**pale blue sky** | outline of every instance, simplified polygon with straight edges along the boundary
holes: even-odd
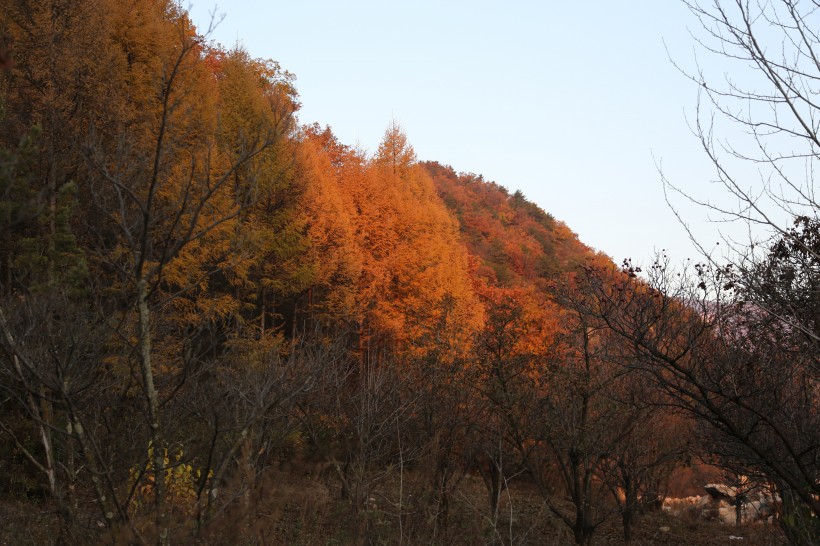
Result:
[[[299,120],[330,125],[342,141],[374,151],[392,117],[404,128],[420,159],[436,160],[462,171],[476,172],[513,190],[518,190],[576,231],[584,242],[620,261],[627,256],[646,262],[654,249],[669,248],[674,258],[696,257],[685,233],[666,206],[653,155],[663,162],[664,170],[675,183],[703,196],[709,192],[710,166],[688,128],[685,115],[693,115],[697,89],[670,64],[663,41],[675,58],[692,67],[693,43],[687,29],[697,24],[683,5],[675,0],[585,1],[330,1],[308,0],[285,2],[230,0],[216,5],[216,13],[225,15],[212,37],[228,47],[240,42],[252,56],[274,59],[294,74],[303,105]],[[707,246],[718,239],[720,226],[706,222],[706,212],[681,204],[683,215]],[[212,0],[197,0],[190,10],[195,24],[203,31],[215,6]]]

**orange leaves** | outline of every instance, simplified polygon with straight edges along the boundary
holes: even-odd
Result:
[[[408,143],[406,135],[399,125],[393,120],[386,130],[382,141],[379,146],[374,162],[376,166],[386,171],[386,174],[396,176],[402,179],[406,179],[409,173],[411,166],[415,163],[416,159],[415,153],[411,145]]]
[[[524,357],[541,361],[549,351],[553,350],[558,335],[563,332],[564,326],[561,319],[561,311],[559,307],[545,298],[531,287],[527,288],[504,288],[485,285],[480,292],[481,298],[487,310],[487,319],[484,330],[485,344],[489,342],[496,352],[503,349],[510,357]]]
[[[354,220],[351,213],[354,207],[349,195],[342,191],[341,181],[342,177],[337,167],[344,167],[338,158],[335,167],[332,153],[323,146],[318,136],[310,136],[303,141],[299,155],[301,173],[305,180],[305,191],[299,204],[299,213],[306,221],[307,251],[302,258],[311,271],[310,285],[326,296],[321,305],[329,315],[338,319],[351,318],[354,314],[356,297],[354,291],[361,272],[362,264],[361,250],[357,244],[354,231]]]
[[[440,200],[427,173],[414,163],[415,156],[400,128],[394,123],[389,128],[376,156],[371,161],[338,142],[329,130],[322,130],[315,126],[306,128],[302,151],[302,168],[308,184],[300,207],[308,220],[310,247],[306,257],[315,263],[314,285],[324,287],[324,305],[344,314],[372,339],[380,339],[393,351],[420,350],[433,324],[441,325],[442,314],[448,315],[444,322],[458,320],[466,330],[477,327],[481,313],[473,294],[466,252],[459,238],[457,223]]]
[[[433,163],[416,164],[414,152],[401,128],[393,121],[372,160],[339,142],[329,130],[315,126],[303,128],[301,169],[307,185],[300,207],[306,219],[310,250],[304,256],[312,265],[314,287],[321,287],[322,299],[315,304],[335,309],[337,318],[344,316],[359,327],[362,337],[380,340],[395,351],[423,352],[434,335],[430,329],[459,323],[459,343],[466,347],[472,335],[505,306],[517,308],[515,352],[540,355],[555,340],[560,328],[560,309],[545,296],[549,280],[597,256],[578,241],[572,232],[517,193],[511,196],[503,188],[472,175],[456,176],[452,170]]]
[[[544,289],[547,281],[595,256],[563,223],[557,221],[534,204],[526,200],[519,191],[511,195],[505,188],[472,174],[456,174],[452,169],[433,162],[422,164],[433,178],[438,191],[450,210],[460,221],[464,240],[471,253],[481,258],[482,262],[478,274],[491,282],[506,286],[523,286],[534,285]]]
[[[365,265],[374,283],[376,301],[372,313],[374,322],[404,344],[424,336],[424,329],[437,322],[435,314],[447,297],[452,299],[453,313],[468,325],[476,325],[478,312],[468,273],[466,253],[460,241],[456,224],[436,193],[431,179],[421,167],[412,163],[414,155],[400,129],[394,123],[388,130],[373,165],[373,189],[380,192],[378,207],[369,211],[382,225],[381,233],[375,231],[376,224],[367,225],[367,236],[362,242],[373,259]],[[374,203],[362,202],[363,211]]]

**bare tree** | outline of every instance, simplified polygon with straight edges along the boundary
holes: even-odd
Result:
[[[614,336],[600,318],[587,312],[587,295],[582,287],[573,282],[565,282],[555,286],[554,297],[563,309],[563,330],[545,367],[539,403],[539,437],[549,455],[544,462],[533,459],[527,461],[537,482],[544,480],[538,468],[553,461],[559,470],[564,492],[573,505],[570,512],[553,500],[544,486],[540,486],[552,512],[572,530],[577,544],[590,544],[597,528],[613,513],[606,479],[602,479],[610,460],[635,438],[630,438],[646,413],[644,404],[627,404],[616,395],[629,378],[629,370],[619,362],[623,352],[620,339]]]
[[[599,477],[609,487],[622,518],[624,541],[629,543],[633,537],[633,525],[640,512],[659,507],[665,494],[665,486],[671,473],[689,454],[689,436],[684,428],[691,427],[692,421],[663,410],[646,390],[644,382],[638,374],[632,373],[633,398],[625,402],[638,410],[639,422],[622,441],[617,444],[601,466]]]
[[[0,424],[3,431],[23,452],[28,460],[48,478],[49,489],[60,513],[68,523],[75,523],[78,485],[81,479],[90,479],[94,492],[93,501],[99,508],[101,521],[126,520],[127,504],[118,488],[116,468],[129,457],[111,450],[118,443],[104,441],[107,424],[124,393],[110,373],[103,365],[103,348],[99,342],[106,329],[92,308],[82,302],[73,301],[56,294],[34,294],[22,300],[7,302],[0,314],[0,323],[3,387],[5,402],[16,402],[16,406],[25,410],[27,418],[37,427],[42,447],[42,459],[23,444],[6,421]],[[11,318],[6,318],[5,311],[11,312]]]
[[[802,243],[791,227],[795,218],[817,218],[819,207],[814,185],[816,167],[820,151],[820,106],[816,84],[820,76],[820,12],[815,1],[778,0],[770,2],[745,0],[682,0],[699,22],[700,30],[693,33],[699,52],[709,59],[707,63],[699,62],[690,70],[681,60],[672,60],[683,74],[697,85],[698,93],[696,112],[691,127],[713,167],[716,181],[724,194],[695,195],[678,186],[662,172],[665,189],[705,208],[715,220],[739,223],[747,229],[750,239],[743,241],[725,238],[730,250],[721,263],[731,262],[737,271],[745,272],[755,268],[763,240],[773,237],[801,246],[803,251],[817,258],[817,251]],[[816,339],[817,335],[797,317],[787,315],[761,301],[759,306]],[[692,239],[705,256],[709,256],[702,242]],[[678,218],[685,223],[685,219],[673,208]]]
[[[646,375],[665,396],[664,404],[682,410],[705,426],[698,438],[713,455],[732,465],[736,473],[760,477],[775,484],[784,502],[785,517],[780,520],[792,540],[798,543],[811,543],[817,537],[804,513],[819,513],[817,500],[820,472],[818,457],[820,415],[817,410],[817,389],[816,352],[804,343],[804,334],[741,298],[733,288],[735,277],[724,270],[715,270],[706,265],[696,265],[692,271],[673,271],[667,262],[660,261],[650,268],[645,282],[637,278],[634,270],[627,267],[617,282],[603,281],[612,276],[592,269],[587,272],[596,312],[613,332],[629,341],[639,354],[632,365]]]
[[[521,303],[513,297],[503,297],[489,306],[487,319],[483,329],[477,334],[474,362],[467,376],[467,382],[476,393],[471,404],[475,422],[475,438],[471,450],[471,462],[481,475],[487,489],[490,524],[495,528],[498,524],[500,500],[511,479],[521,475],[538,444],[531,441],[534,437],[533,423],[537,418],[537,392],[535,378],[538,365],[538,348],[529,345],[540,326],[535,318],[527,315]]]
[[[729,252],[720,260],[708,256],[690,285],[671,281],[666,264],[656,265],[650,281],[665,297],[675,295],[690,314],[699,314],[700,334],[687,336],[690,353],[711,344],[715,357],[697,369],[682,364],[682,354],[666,360],[666,369],[682,375],[679,380],[695,388],[684,397],[698,400],[697,412],[723,433],[722,456],[776,482],[784,499],[784,508],[793,512],[785,529],[791,540],[809,543],[816,539],[817,493],[817,430],[818,348],[820,337],[815,313],[820,249],[817,244],[818,201],[814,183],[819,149],[820,114],[817,85],[820,74],[820,6],[816,1],[684,0],[700,25],[693,35],[699,52],[710,58],[692,70],[673,60],[683,73],[698,86],[698,103],[692,126],[723,190],[723,196],[690,195],[663,176],[665,188],[705,207],[720,220],[737,222],[749,230],[749,241],[728,240]],[[657,307],[649,314],[658,317],[666,312]],[[670,356],[667,350],[654,355],[661,360]],[[654,337],[643,331],[644,342]],[[698,284],[702,293],[692,292]]]

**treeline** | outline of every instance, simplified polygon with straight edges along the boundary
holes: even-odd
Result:
[[[778,318],[795,314],[775,269],[794,255],[775,245],[753,278],[699,265],[692,280],[657,262],[643,281],[629,262],[620,269],[582,245],[568,228],[517,193],[435,163],[419,163],[401,128],[392,122],[374,154],[342,144],[327,127],[299,125],[294,77],[276,63],[210,44],[175,3],[161,0],[1,0],[0,25],[12,65],[0,73],[0,427],[3,439],[0,478],[6,498],[44,496],[56,515],[55,542],[219,542],[275,540],[289,502],[309,507],[330,496],[347,508],[333,520],[349,541],[448,543],[461,540],[504,542],[512,520],[502,507],[513,483],[525,484],[548,510],[536,517],[565,523],[578,544],[588,544],[606,517],[619,513],[627,541],[639,510],[662,497],[669,472],[696,454],[775,489],[784,501],[781,522],[796,542],[816,538],[818,450],[817,372],[813,340]],[[479,508],[463,490],[469,476],[486,485]],[[801,291],[815,270],[807,266],[789,279]],[[764,302],[782,304],[778,317],[754,310]],[[804,238],[816,237],[816,223],[802,224]]]

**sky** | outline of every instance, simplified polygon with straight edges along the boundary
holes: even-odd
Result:
[[[274,59],[294,75],[302,104],[299,121],[330,126],[341,141],[374,152],[392,118],[403,127],[420,160],[436,160],[459,171],[476,173],[524,195],[573,229],[582,241],[619,262],[627,257],[647,264],[655,252],[665,248],[674,261],[698,258],[687,234],[665,201],[659,167],[671,182],[700,197],[715,191],[712,168],[686,121],[693,119],[698,88],[673,66],[670,57],[685,68],[696,66],[692,34],[698,25],[684,5],[676,0],[491,1],[471,0],[362,1],[312,0],[291,1],[233,0],[217,4],[207,0],[196,0],[188,10],[201,33],[208,28],[213,13],[218,23],[210,38],[228,47],[240,44],[254,57]],[[711,221],[705,210],[673,196],[675,207],[703,246],[712,249],[729,227]]]

